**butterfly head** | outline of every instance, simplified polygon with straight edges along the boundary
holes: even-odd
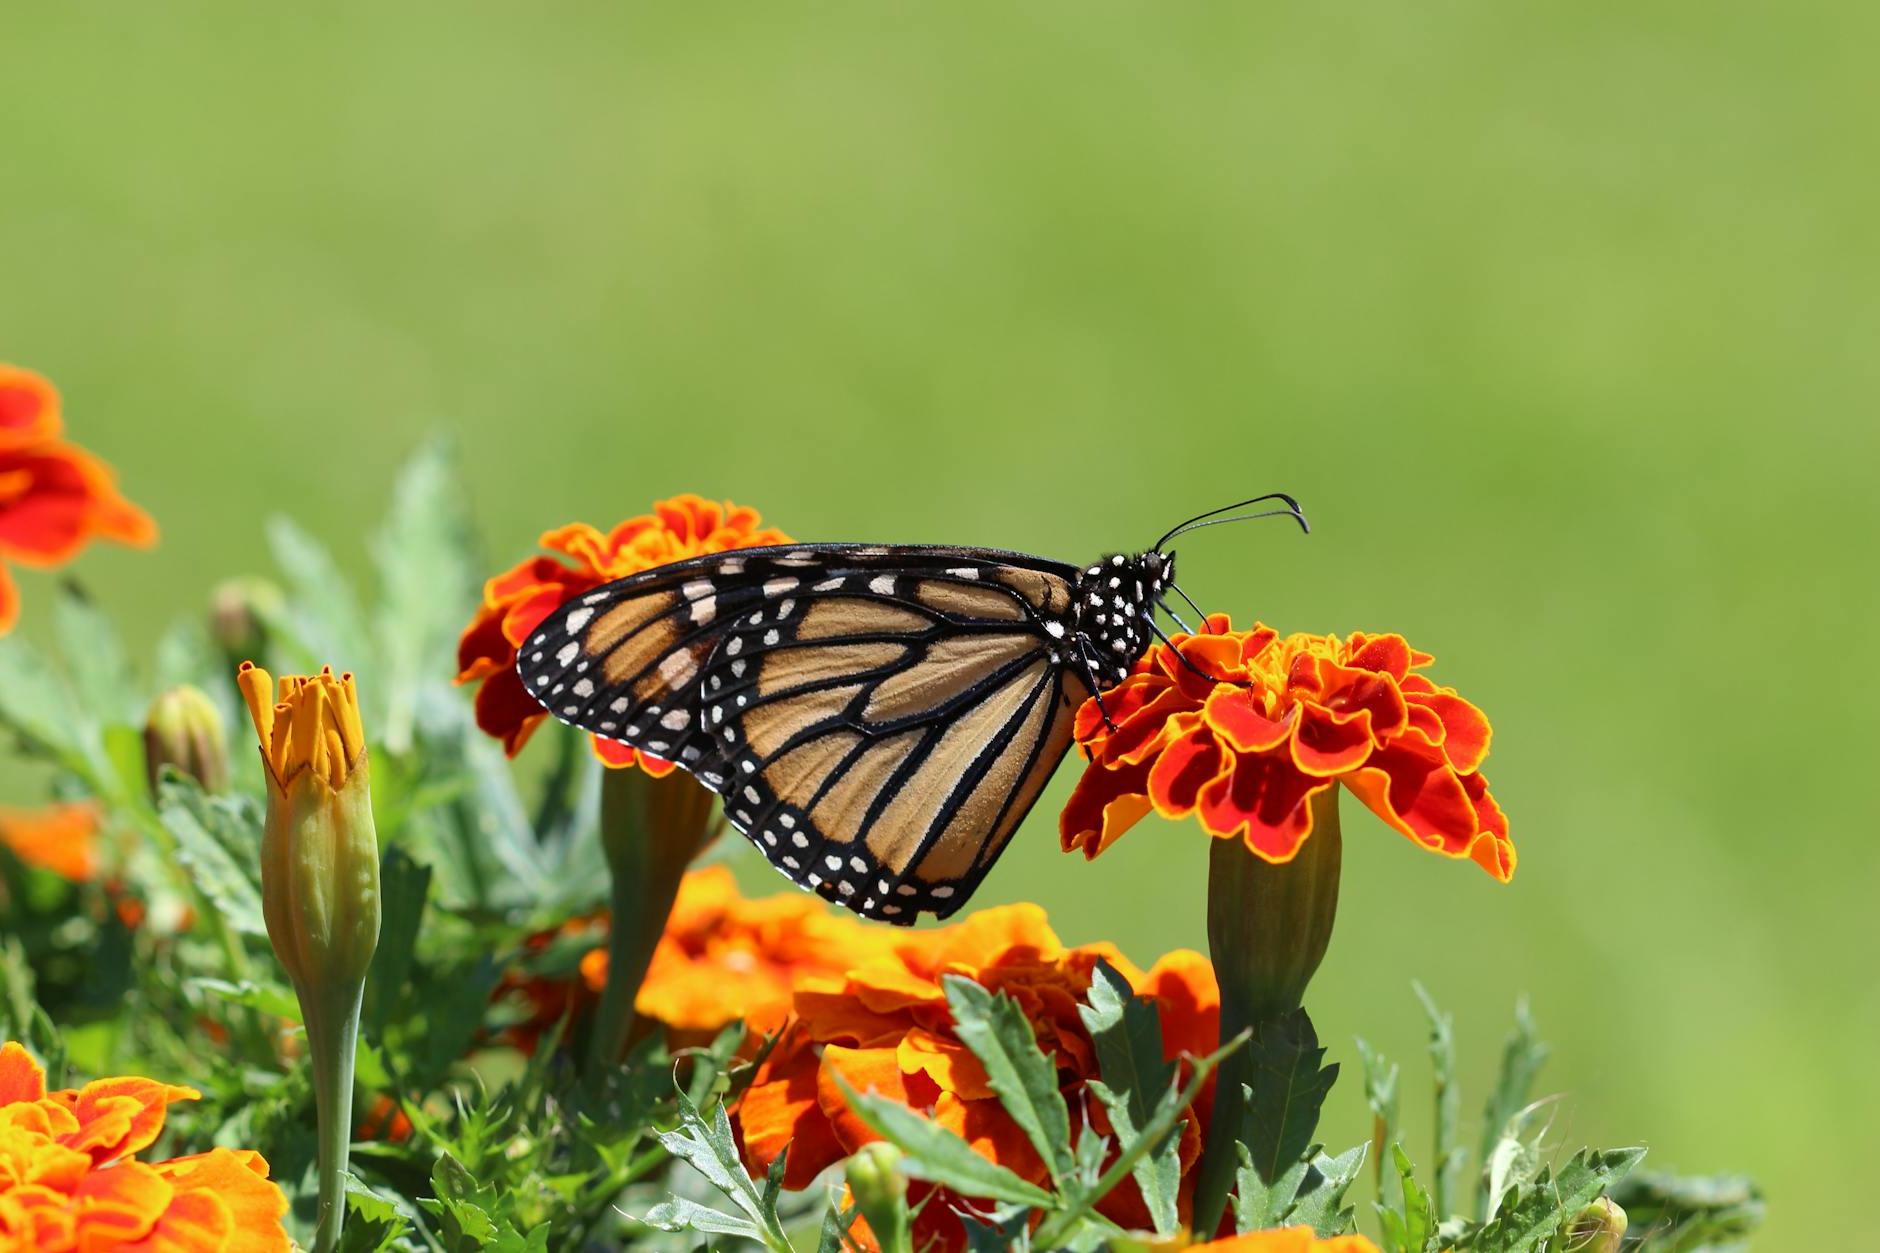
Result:
[[[1107,686],[1122,681],[1153,639],[1151,617],[1173,580],[1174,555],[1154,549],[1137,555],[1111,554],[1083,569],[1077,579],[1074,602],[1079,646],[1095,675]]]

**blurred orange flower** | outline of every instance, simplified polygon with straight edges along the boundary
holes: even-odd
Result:
[[[45,868],[73,882],[89,882],[99,869],[98,842],[100,823],[98,807],[89,801],[54,805],[39,810],[27,811],[0,808],[0,842],[25,864]]]
[[[628,519],[606,534],[581,522],[542,534],[539,545],[553,554],[532,557],[487,581],[481,607],[460,638],[458,683],[481,682],[475,702],[479,728],[502,742],[513,757],[546,715],[515,674],[517,648],[556,607],[575,596],[612,581],[700,554],[791,542],[784,532],[760,526],[760,514],[755,509],[710,501],[689,494],[656,503],[653,513]],[[640,765],[658,777],[671,772],[673,765],[616,742],[593,738],[596,754],[610,766]]]
[[[1109,729],[1094,698],[1080,708],[1075,733],[1091,759],[1059,820],[1063,847],[1094,858],[1151,809],[1170,819],[1196,815],[1211,836],[1243,839],[1251,851],[1273,864],[1289,861],[1312,832],[1311,798],[1340,782],[1389,825],[1423,846],[1455,858],[1469,857],[1499,880],[1510,879],[1517,863],[1506,820],[1480,772],[1492,731],[1482,710],[1419,672],[1434,660],[1396,635],[1281,635],[1261,625],[1236,633],[1219,614],[1208,620],[1204,633],[1153,646],[1123,683],[1103,696],[1116,730]]]
[[[738,1019],[748,1024],[752,1043],[782,1028],[791,1011],[793,991],[798,979],[842,971],[868,954],[891,950],[891,932],[827,908],[818,897],[791,892],[754,900],[742,897],[728,868],[713,866],[686,873],[634,1004],[638,1014],[666,1025],[677,1044],[702,1042]],[[510,1029],[505,1038],[527,1051],[570,1010],[579,1016],[595,1006],[607,975],[606,916],[601,914],[572,919],[557,930],[531,937],[527,945],[540,970],[511,972],[498,995],[519,997],[527,1007],[525,1021]],[[556,952],[573,943],[583,947],[576,978],[567,973],[567,959]]]
[[[157,529],[149,517],[119,494],[111,468],[84,450],[60,441],[61,419],[58,394],[41,375],[0,363],[0,634],[10,629],[18,617],[18,594],[5,566],[8,560],[35,567],[51,567],[70,561],[91,539],[102,538],[142,547],[154,543]]]
[[[280,1220],[288,1207],[284,1195],[267,1177],[267,1165],[257,1152],[225,1149],[154,1163],[139,1162],[134,1155],[158,1139],[169,1102],[200,1097],[194,1090],[136,1077],[102,1079],[75,1090],[46,1092],[43,1071],[20,1044],[8,1041],[0,1050],[0,1250],[83,1251],[115,1249],[173,1253],[286,1253],[290,1246]]]
[[[1362,1235],[1349,1235],[1326,1239],[1317,1237],[1312,1228],[1304,1226],[1254,1232],[1189,1246],[1190,1253],[1379,1253],[1378,1246]]]
[[[1065,948],[1035,904],[981,910],[961,924],[899,936],[886,952],[859,960],[844,974],[803,979],[794,998],[799,1023],[765,1062],[736,1110],[746,1157],[754,1170],[767,1170],[788,1145],[785,1186],[800,1190],[830,1165],[877,1138],[849,1108],[835,1077],[926,1112],[989,1158],[1042,1185],[1047,1173],[1029,1139],[1000,1104],[981,1065],[955,1032],[941,977],[958,974],[1012,997],[1025,1012],[1041,1049],[1056,1060],[1064,1096],[1102,1133],[1110,1129],[1101,1105],[1085,1096],[1084,1081],[1097,1075],[1094,1044],[1077,1013],[1099,957],[1114,966],[1139,993],[1157,1002],[1168,1060],[1214,1048],[1219,1030],[1219,995],[1208,960],[1193,952],[1172,952],[1145,974],[1108,944]],[[945,1198],[936,1198],[917,1218],[916,1244],[953,1249],[964,1245],[964,1229]],[[1132,1181],[1106,1197],[1099,1210],[1126,1227],[1147,1227],[1150,1218]],[[1207,1099],[1202,1098],[1183,1132],[1180,1153],[1185,1173],[1198,1156]]]

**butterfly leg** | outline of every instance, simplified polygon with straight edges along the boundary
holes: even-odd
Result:
[[[1079,654],[1083,664],[1084,673],[1108,730],[1114,734],[1119,728],[1111,717],[1102,696],[1103,689],[1088,642],[1080,634],[1078,638]]]

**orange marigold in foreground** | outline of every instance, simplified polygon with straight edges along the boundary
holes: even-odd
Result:
[[[284,1195],[267,1177],[267,1163],[253,1151],[225,1149],[153,1163],[137,1161],[135,1155],[158,1139],[169,1102],[200,1097],[194,1090],[136,1077],[101,1079],[76,1090],[46,1092],[43,1071],[20,1044],[0,1045],[0,1253],[112,1250],[127,1253],[286,1253],[290,1246],[280,1220],[288,1207]]]
[[[1311,798],[1340,782],[1389,825],[1425,847],[1456,858],[1469,857],[1501,881],[1511,878],[1516,862],[1507,822],[1479,770],[1489,750],[1490,725],[1480,709],[1419,673],[1434,660],[1396,635],[1281,635],[1262,625],[1236,633],[1220,615],[1209,618],[1204,633],[1153,646],[1123,683],[1103,696],[1116,730],[1109,729],[1094,698],[1080,708],[1075,735],[1091,758],[1059,821],[1063,846],[1094,858],[1151,809],[1171,819],[1195,814],[1211,836],[1242,839],[1253,852],[1273,864],[1289,861],[1312,832]]]
[[[1318,1238],[1311,1227],[1297,1226],[1287,1228],[1255,1232],[1189,1246],[1190,1253],[1379,1253],[1378,1246],[1360,1234],[1328,1238]]]
[[[728,868],[717,866],[687,872],[635,1000],[635,1011],[666,1026],[679,1044],[707,1040],[735,1020],[747,1022],[752,1042],[781,1029],[791,1012],[794,986],[803,977],[839,973],[871,953],[891,951],[892,933],[827,908],[818,898],[796,891],[753,900],[742,897]],[[529,1017],[507,1034],[510,1040],[527,1051],[571,1009],[578,1015],[593,1009],[607,976],[606,921],[604,915],[574,919],[559,929],[530,938],[529,949],[550,970],[510,975],[500,994],[522,996]],[[576,978],[566,972],[566,959],[553,951],[570,943],[583,946]]]
[[[1110,1129],[1101,1105],[1085,1093],[1085,1081],[1097,1076],[1094,1045],[1078,1014],[1099,957],[1114,966],[1139,993],[1157,1001],[1168,1059],[1213,1049],[1218,1035],[1219,996],[1208,961],[1195,952],[1172,952],[1145,974],[1109,945],[1064,947],[1035,904],[987,909],[954,926],[900,936],[885,952],[859,960],[845,974],[802,980],[794,998],[799,1022],[762,1067],[738,1106],[736,1122],[750,1166],[762,1172],[789,1146],[784,1186],[804,1189],[824,1169],[876,1138],[849,1108],[835,1077],[924,1111],[972,1144],[977,1151],[1041,1185],[1048,1180],[1044,1163],[993,1092],[985,1070],[956,1034],[941,978],[957,974],[1012,997],[1025,1012],[1041,1049],[1056,1061],[1062,1090],[1073,1111],[1105,1134]],[[965,1233],[949,1196],[937,1196],[920,1212],[915,1244],[962,1248]],[[1126,1182],[1098,1207],[1124,1227],[1148,1227],[1149,1217],[1133,1182]],[[1180,1154],[1185,1172],[1199,1153],[1205,1100],[1199,1102],[1183,1133]],[[917,1204],[926,1188],[916,1183],[909,1200]]]
[[[790,543],[785,532],[760,526],[760,514],[754,509],[709,501],[689,494],[656,503],[652,514],[630,518],[606,533],[580,522],[542,534],[539,545],[553,554],[531,558],[486,582],[482,605],[460,638],[458,683],[481,682],[475,702],[478,725],[514,756],[546,715],[515,674],[517,648],[554,609],[571,598],[606,583],[694,556],[740,548]],[[593,738],[594,751],[610,766],[641,765],[654,775],[666,775],[675,767],[618,742]]]
[[[25,864],[43,868],[74,882],[87,882],[99,871],[97,844],[100,828],[98,808],[90,801],[55,805],[35,811],[0,809],[0,842]]]
[[[111,468],[90,454],[59,439],[62,426],[58,394],[48,381],[36,374],[0,362],[0,634],[12,628],[18,616],[18,595],[6,567],[8,560],[35,567],[52,567],[69,561],[93,538],[109,539],[141,547],[155,543],[156,529],[151,519],[119,494]]]

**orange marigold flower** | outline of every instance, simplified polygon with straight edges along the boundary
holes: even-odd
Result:
[[[25,864],[45,868],[73,882],[88,882],[99,870],[98,839],[101,827],[98,807],[89,801],[54,805],[34,812],[0,808],[0,842]]]
[[[1296,1226],[1249,1233],[1189,1246],[1190,1253],[1379,1253],[1378,1246],[1361,1234],[1319,1239],[1311,1227]]]
[[[1512,877],[1516,861],[1507,821],[1479,770],[1489,750],[1490,724],[1479,708],[1419,673],[1434,660],[1396,635],[1280,635],[1261,624],[1236,633],[1221,614],[1208,619],[1204,633],[1153,646],[1123,683],[1103,696],[1116,730],[1109,729],[1094,698],[1080,708],[1075,733],[1091,759],[1059,820],[1063,847],[1094,858],[1151,809],[1171,819],[1196,814],[1205,830],[1219,838],[1242,838],[1251,851],[1271,863],[1289,862],[1312,831],[1311,798],[1340,782],[1389,825],[1421,845],[1455,858],[1469,857],[1502,882]]]
[[[10,629],[18,617],[17,592],[5,566],[8,560],[35,567],[51,567],[70,561],[91,539],[102,538],[142,547],[154,543],[157,531],[151,519],[119,494],[110,468],[86,451],[58,440],[61,422],[57,392],[39,375],[0,363],[0,634]]]
[[[158,1138],[169,1102],[200,1097],[194,1090],[137,1077],[98,1080],[78,1090],[46,1092],[43,1071],[20,1044],[0,1045],[0,1250],[114,1250],[174,1253],[285,1253],[291,1247],[280,1221],[288,1206],[279,1188],[267,1179],[267,1163],[253,1151],[225,1149],[148,1164],[134,1157]]]
[[[1042,1185],[1047,1172],[1031,1143],[997,1099],[982,1065],[956,1034],[941,978],[952,973],[1013,997],[1029,1019],[1040,1048],[1056,1061],[1064,1096],[1102,1133],[1109,1127],[1101,1104],[1085,1096],[1085,1081],[1097,1075],[1094,1045],[1077,1012],[1101,957],[1158,1006],[1168,1059],[1213,1048],[1219,1031],[1219,997],[1211,967],[1198,953],[1172,952],[1145,974],[1110,945],[1064,947],[1035,904],[983,910],[957,925],[898,937],[885,952],[861,960],[841,975],[804,979],[794,995],[798,1024],[765,1062],[737,1108],[737,1127],[751,1168],[766,1171],[788,1145],[785,1187],[806,1188],[822,1170],[876,1138],[848,1106],[836,1078],[926,1112],[989,1158]],[[965,1234],[948,1198],[933,1198],[916,1222],[915,1246],[962,1248]],[[1148,1227],[1150,1218],[1133,1183],[1125,1183],[1098,1208],[1125,1227]],[[1183,1132],[1180,1154],[1185,1172],[1198,1156],[1207,1102],[1201,1100]],[[909,1201],[918,1203],[926,1186],[916,1184]]]
[[[487,581],[481,607],[460,638],[458,683],[481,682],[475,703],[479,728],[501,741],[514,757],[546,714],[525,689],[515,671],[517,648],[556,607],[573,597],[620,578],[694,556],[740,548],[790,543],[786,533],[761,526],[758,510],[686,494],[656,503],[653,513],[630,518],[606,533],[581,522],[543,533],[539,545],[553,554],[532,557]],[[594,752],[611,767],[639,764],[658,777],[675,767],[617,742],[593,738]]]
[[[743,898],[729,869],[714,865],[685,874],[663,933],[634,1001],[637,1014],[664,1024],[677,1044],[706,1041],[734,1021],[745,1021],[753,1044],[785,1026],[797,982],[808,976],[838,973],[869,954],[889,951],[893,942],[887,929],[866,925],[848,913],[829,910],[819,898],[794,892],[757,899]],[[605,914],[574,918],[556,930],[531,937],[526,944],[534,970],[510,972],[499,989],[499,997],[518,997],[526,1007],[526,1019],[506,1032],[506,1039],[531,1053],[542,1035],[572,1011],[577,1017],[592,1010],[605,984],[608,964]],[[570,973],[566,948],[570,943],[582,946],[577,976]]]

